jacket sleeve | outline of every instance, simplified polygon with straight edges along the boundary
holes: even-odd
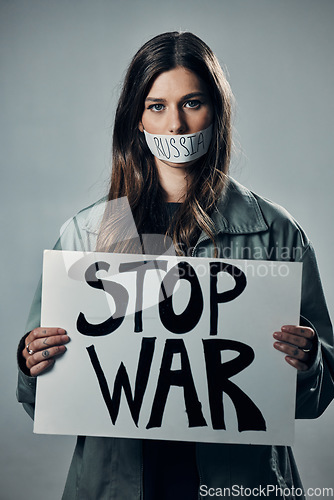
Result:
[[[21,353],[25,345],[25,339],[31,330],[40,326],[41,308],[42,280],[40,279],[34,296],[25,330],[25,334],[22,338],[19,344],[17,353],[18,371],[18,381],[16,393],[18,402],[22,403],[25,410],[33,419],[34,418],[36,383],[36,378],[30,376]],[[86,234],[81,231],[76,216],[63,225],[60,236],[53,250],[83,250],[89,246],[85,240]]]
[[[313,358],[313,362],[308,370],[304,372],[299,371],[297,377],[296,418],[316,418],[322,414],[334,397],[334,360],[333,331],[323,292],[315,255],[312,245],[310,243],[305,247],[301,260],[303,264],[302,293],[301,296],[301,324],[305,326],[310,326],[315,330],[317,337],[316,351],[312,354]]]

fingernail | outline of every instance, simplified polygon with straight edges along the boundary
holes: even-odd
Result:
[[[66,334],[66,331],[64,329],[60,328],[58,330],[59,335],[60,334]]]
[[[275,332],[273,335],[274,338],[281,339],[282,337],[281,333],[279,332]]]

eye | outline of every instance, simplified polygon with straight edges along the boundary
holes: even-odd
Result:
[[[189,100],[184,103],[184,107],[194,109],[198,109],[201,105],[202,104],[201,101],[197,100]]]
[[[164,105],[160,103],[155,103],[157,104],[152,104],[148,106],[148,109],[153,111],[155,112],[159,112],[163,110],[164,109]]]

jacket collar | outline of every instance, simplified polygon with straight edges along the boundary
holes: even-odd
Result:
[[[268,227],[264,219],[257,200],[253,193],[229,176],[223,195],[217,205],[216,211],[212,215],[216,230],[216,234],[220,232],[231,234],[245,234],[266,231]],[[90,216],[85,222],[84,226],[87,231],[97,234],[103,215],[108,197],[104,197],[91,207]]]
[[[213,213],[212,218],[215,224],[217,232],[222,232],[232,234],[240,234],[255,233],[268,230],[268,226],[263,217],[260,207],[256,198],[253,193],[229,176],[228,182],[221,199],[218,204],[215,212]]]

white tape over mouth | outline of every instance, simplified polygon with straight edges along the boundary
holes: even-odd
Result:
[[[150,134],[144,130],[147,145],[154,156],[161,160],[169,161],[173,163],[186,163],[197,159],[207,153],[211,140],[213,127],[211,124],[208,128],[192,134],[174,135],[166,135]]]

